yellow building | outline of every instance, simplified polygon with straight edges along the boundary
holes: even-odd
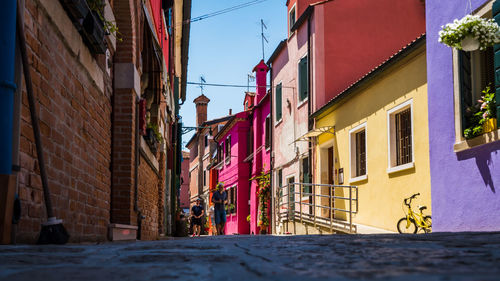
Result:
[[[425,205],[428,209],[423,213],[431,215],[431,200],[429,154],[425,36],[422,36],[361,79],[314,113],[315,129],[333,126],[334,133],[323,133],[316,138],[314,149],[315,183],[343,185],[354,185],[358,187],[358,212],[352,217],[358,233],[397,232],[397,222],[404,214],[402,207],[403,199],[417,193],[421,195],[411,202],[415,210],[418,205]],[[348,220],[349,216],[342,212],[335,211],[333,216],[337,220]],[[341,209],[346,208],[344,201],[339,199],[334,202],[334,207]],[[335,188],[335,195],[347,197],[345,189]],[[329,217],[327,209],[315,210],[321,213],[324,218]],[[322,205],[329,205],[328,198],[322,198]],[[317,188],[316,194],[326,193]]]

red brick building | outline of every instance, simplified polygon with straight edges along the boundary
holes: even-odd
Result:
[[[177,208],[175,199],[180,172],[178,111],[179,101],[185,99],[189,24],[181,24],[190,18],[191,0],[162,1],[158,0],[103,0],[104,6],[97,11],[86,5],[86,15],[80,19],[70,1],[42,0],[31,0],[22,5],[27,48],[36,100],[52,202],[56,217],[61,218],[70,235],[70,242],[114,240],[123,238],[150,240],[171,233],[172,211]],[[39,169],[23,76],[17,74],[18,96],[22,95],[18,117],[19,131],[14,121],[14,164],[18,163],[20,167],[14,187],[21,201],[21,218],[12,238],[20,242],[31,243],[35,241],[46,217]],[[107,23],[115,23],[119,33],[107,35],[88,32],[88,25],[102,27],[95,13],[101,13]],[[10,229],[11,225],[0,225],[1,230]]]

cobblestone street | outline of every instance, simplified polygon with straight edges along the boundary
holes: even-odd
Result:
[[[429,235],[386,235],[286,236],[239,236],[184,238],[151,242],[109,243],[94,245],[41,246],[0,246],[0,280],[188,280],[367,280],[500,280],[500,233],[471,233],[453,234],[438,233]]]

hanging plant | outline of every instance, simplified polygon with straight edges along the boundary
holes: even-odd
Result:
[[[461,50],[467,51],[471,51],[479,49],[483,50],[494,45],[495,44],[500,43],[500,26],[492,19],[487,19],[474,15],[467,15],[460,20],[456,19],[451,23],[446,24],[439,33],[439,42],[451,47]]]

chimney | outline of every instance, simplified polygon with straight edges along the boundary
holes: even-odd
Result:
[[[229,111],[229,115],[232,115],[232,109],[230,107]]]
[[[258,104],[266,94],[267,90],[266,85],[267,87],[267,73],[269,69],[267,65],[265,64],[264,60],[261,60],[258,65],[254,66],[253,72],[256,72],[256,87],[257,85],[256,94],[256,99],[255,103]]]
[[[206,96],[202,94],[192,101],[196,104],[196,125],[197,127],[202,125],[207,119],[207,106],[210,101]]]

